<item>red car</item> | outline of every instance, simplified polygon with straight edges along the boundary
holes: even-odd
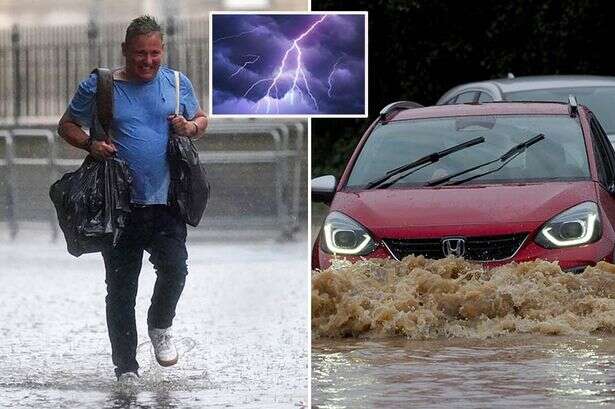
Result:
[[[333,258],[356,260],[375,257],[401,259],[411,254],[436,259],[451,255],[494,266],[514,261],[525,261],[539,258],[559,262],[562,269],[577,272],[601,260],[612,262],[615,245],[615,153],[601,125],[586,107],[577,105],[573,96],[568,103],[506,102],[424,107],[408,102],[398,102],[385,107],[360,140],[339,181],[331,175],[312,179],[312,199],[330,204],[330,210],[313,250],[312,261],[315,270],[329,267]]]

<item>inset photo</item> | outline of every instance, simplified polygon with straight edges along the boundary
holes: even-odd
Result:
[[[271,13],[215,13],[210,14],[210,96],[211,116],[241,116],[258,117],[297,116],[322,117],[367,117],[367,12]]]

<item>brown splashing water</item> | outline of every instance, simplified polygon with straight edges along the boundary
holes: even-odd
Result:
[[[343,337],[376,338],[405,337],[411,339],[430,339],[455,337],[484,339],[514,333],[553,335],[584,335],[596,333],[615,334],[615,265],[601,262],[577,275],[563,272],[557,263],[539,260],[487,269],[458,258],[428,260],[423,257],[410,256],[401,261],[373,260],[339,266],[312,273],[312,328],[314,337],[338,338]]]

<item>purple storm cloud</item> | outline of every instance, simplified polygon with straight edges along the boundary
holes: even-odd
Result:
[[[213,114],[255,114],[360,115],[365,112],[364,88],[365,84],[365,19],[364,14],[292,14],[286,15],[214,14],[212,20],[212,54]]]

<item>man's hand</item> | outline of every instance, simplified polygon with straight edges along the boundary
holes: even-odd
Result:
[[[196,135],[198,130],[196,125],[194,121],[189,121],[185,119],[182,115],[172,115],[168,117],[175,133],[179,135],[186,136],[190,137]]]
[[[97,159],[103,160],[104,159],[109,159],[117,153],[117,150],[113,143],[110,140],[100,141],[93,140],[89,149],[89,153]]]

